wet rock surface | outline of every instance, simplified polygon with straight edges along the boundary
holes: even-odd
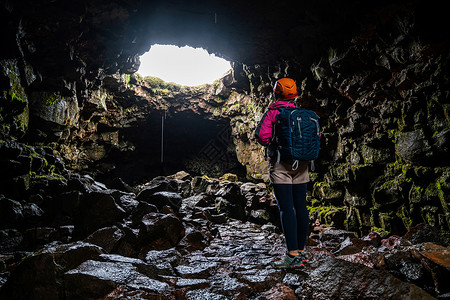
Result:
[[[448,101],[449,41],[442,28],[449,28],[442,1],[431,4],[426,0],[346,3],[300,1],[301,11],[291,8],[299,4],[284,0],[275,6],[270,3],[229,3],[223,5],[216,1],[193,3],[179,1],[175,3],[135,1],[84,1],[79,5],[52,1],[8,0],[0,4],[0,22],[6,33],[4,47],[0,55],[0,165],[6,198],[20,202],[23,198],[19,195],[42,170],[46,170],[48,182],[57,188],[60,162],[52,160],[52,152],[56,150],[73,171],[92,174],[111,188],[126,188],[126,184],[139,184],[161,174],[167,175],[182,169],[200,175],[219,177],[225,172],[235,172],[240,179],[267,180],[267,165],[262,147],[255,140],[253,134],[259,120],[270,103],[273,84],[282,77],[293,77],[301,88],[297,104],[320,114],[322,131],[320,158],[316,162],[311,213],[322,222],[364,235],[377,229],[402,236],[414,225],[425,222],[449,233],[449,135]],[[212,84],[199,87],[184,87],[135,73],[139,65],[138,56],[162,41],[181,45],[202,46],[220,57],[228,56],[234,66],[230,72]],[[221,211],[231,212],[235,218],[243,219],[241,200],[221,198],[216,202]],[[17,205],[2,203],[13,222],[32,222],[39,212],[30,206],[31,215],[17,214]],[[253,211],[252,220],[264,224],[273,212]],[[167,138],[162,165],[159,138],[163,120]],[[279,35],[280,15],[289,22],[283,25],[287,35]],[[16,140],[33,147],[17,147]],[[158,203],[162,196],[146,200]],[[246,10],[257,10],[250,16]],[[149,188],[161,188],[163,183]]]
[[[224,181],[208,177],[202,193],[193,192],[200,178],[189,177],[184,181],[169,177],[159,178],[135,189],[145,191],[145,195],[108,189],[105,185],[90,178],[79,180],[73,204],[90,199],[90,220],[79,222],[78,216],[63,206],[36,214],[35,227],[23,228],[6,228],[2,225],[0,244],[0,299],[153,299],[159,297],[168,299],[318,299],[392,298],[399,299],[432,299],[439,296],[445,297],[450,291],[445,282],[449,275],[450,251],[440,240],[431,226],[422,224],[411,229],[405,236],[383,240],[375,233],[360,238],[354,233],[317,224],[312,226],[307,248],[308,263],[303,270],[275,270],[270,263],[283,257],[285,251],[284,240],[276,218],[253,222],[254,211],[273,209],[274,202],[266,188],[260,184]],[[216,204],[224,199],[239,205],[241,211],[237,220],[235,210],[220,211],[222,207]],[[150,187],[165,180],[164,188],[155,188],[151,194]],[[69,193],[63,189],[57,197]],[[149,199],[159,199],[151,204]]]

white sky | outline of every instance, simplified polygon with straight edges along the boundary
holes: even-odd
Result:
[[[183,85],[190,86],[194,86],[212,82],[222,77],[231,67],[229,62],[214,55],[209,55],[207,51],[201,48],[181,47],[170,45],[152,45],[149,51],[143,54],[140,58],[141,64],[138,73],[143,76],[151,76],[158,77],[167,82],[172,82]]]

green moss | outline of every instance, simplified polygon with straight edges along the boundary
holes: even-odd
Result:
[[[56,168],[56,166],[54,165],[50,165],[48,169],[48,172],[52,175],[54,175]]]
[[[182,87],[181,85],[171,82],[166,82],[160,78],[156,77],[149,76],[145,76],[143,80],[148,83],[151,87],[157,91],[158,90],[162,90],[166,89],[172,91],[180,91]],[[198,89],[200,90],[203,88],[201,87]]]
[[[384,228],[375,227],[371,227],[370,231],[373,232],[374,232],[378,233],[381,237],[385,237],[389,236],[390,232],[383,229]]]
[[[240,106],[240,103],[236,103],[232,105],[230,109],[232,111],[234,111],[239,110]]]
[[[442,186],[444,182],[442,178],[439,178],[435,183],[435,187],[444,212],[447,214],[450,213],[448,206],[448,197],[445,193]]]
[[[213,112],[214,117],[215,117],[219,116],[221,112],[220,108],[215,108]]]
[[[423,194],[425,190],[424,189],[423,187],[419,186],[414,186],[415,189],[418,194]]]
[[[49,93],[45,99],[44,98],[45,104],[45,105],[50,106],[51,106],[62,100],[62,97],[60,95],[53,93],[50,94]]]
[[[148,83],[151,87],[159,87],[163,85],[164,84],[164,80],[161,79],[161,78],[149,76],[145,76],[143,80]]]
[[[450,231],[448,231],[442,230],[441,232],[441,236],[444,246],[445,244],[448,248],[450,245]]]
[[[400,207],[396,214],[402,221],[405,226],[405,228],[409,230],[411,227],[413,223],[412,219],[410,216],[409,212],[405,206],[404,205]]]
[[[31,177],[31,179],[35,180],[39,180],[44,179],[50,181],[66,181],[66,180],[63,176],[58,174],[53,174],[55,173],[48,175],[36,175],[36,173],[34,173]]]
[[[170,93],[170,91],[166,88],[162,89],[159,89],[159,91],[166,95]]]
[[[219,86],[220,82],[219,78],[218,80],[215,80],[212,84],[213,88],[215,89]]]
[[[139,75],[141,74],[135,73],[132,75],[132,78],[137,82],[142,82],[144,80],[143,76]]]
[[[392,143],[393,142],[395,143],[397,138],[401,135],[401,131],[398,129],[389,129],[388,132],[388,137],[392,139]]]
[[[13,91],[11,91],[11,100],[15,101],[24,102],[24,99],[18,95]]]
[[[310,201],[311,205],[307,207],[311,218],[315,219],[319,219],[321,223],[323,223],[327,225],[335,225],[337,224],[333,224],[335,219],[334,217],[339,214],[344,213],[345,208],[341,207],[337,207],[332,205],[329,205],[322,203],[318,200],[314,198],[313,197]]]

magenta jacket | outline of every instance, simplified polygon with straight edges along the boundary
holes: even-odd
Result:
[[[276,121],[276,117],[279,113],[278,108],[286,107],[288,100],[279,100],[269,105],[268,110],[264,115],[258,126],[257,131],[256,135],[260,144],[264,145],[268,145],[271,141],[272,137],[273,127]],[[295,107],[295,103],[290,101],[288,107]]]

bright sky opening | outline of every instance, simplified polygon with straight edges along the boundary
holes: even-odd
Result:
[[[181,48],[173,45],[160,45],[156,44],[151,46],[150,50],[140,57],[141,64],[138,73],[143,76],[149,76],[158,77],[167,82],[173,82],[181,85],[190,86],[195,86],[207,83],[211,84],[216,80],[222,77],[225,73],[231,69],[230,63],[224,59],[217,57],[213,54],[211,55],[204,49],[198,48],[194,48],[186,46]]]

